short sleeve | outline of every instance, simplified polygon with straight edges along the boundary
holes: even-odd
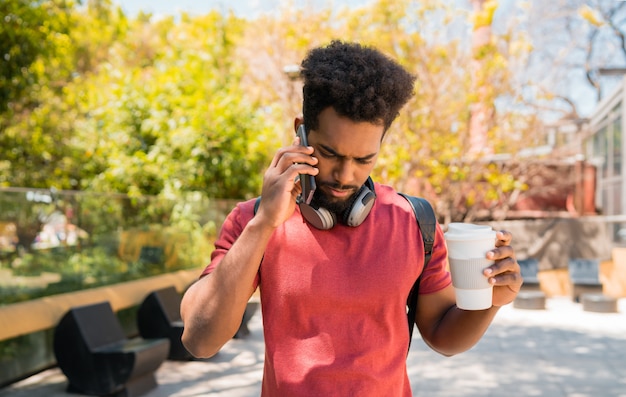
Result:
[[[442,229],[438,223],[437,223],[434,243],[431,258],[429,262],[423,270],[422,273],[419,292],[421,294],[428,294],[437,292],[445,288],[452,283],[451,278],[448,268],[447,259],[447,249]]]
[[[222,225],[220,231],[214,244],[215,248],[211,254],[211,260],[199,277],[205,276],[215,270],[223,258],[241,234],[244,228],[254,215],[254,203],[256,199],[237,204],[228,215]]]

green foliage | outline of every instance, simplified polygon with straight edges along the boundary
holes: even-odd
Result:
[[[106,245],[98,245],[81,249],[61,247],[48,250],[27,252],[11,262],[12,277],[38,278],[45,274],[60,277],[42,286],[37,284],[0,285],[0,304],[8,304],[50,295],[107,285],[143,278],[177,270],[193,268],[207,258],[210,253],[210,244],[200,227],[196,226],[190,234],[178,229],[169,229],[159,228],[159,232],[163,234],[164,239],[180,237],[181,233],[189,237],[184,239],[178,239],[175,247],[171,246],[176,252],[169,252],[170,255],[175,255],[171,265],[167,265],[168,258],[161,256],[158,261],[145,260],[141,257],[135,260],[127,261],[120,259],[116,252],[112,252]]]
[[[10,104],[0,136],[0,186],[22,186],[124,193],[137,199],[113,215],[124,217],[140,208],[146,221],[167,213],[170,209],[142,200],[148,194],[174,200],[196,191],[207,197],[246,198],[259,194],[263,172],[278,146],[292,142],[291,120],[299,113],[299,85],[281,72],[285,65],[298,63],[309,49],[338,37],[374,45],[405,65],[418,76],[415,98],[407,105],[387,136],[375,177],[410,193],[424,195],[443,204],[438,209],[447,216],[478,201],[472,192],[464,203],[453,202],[465,196],[463,184],[492,186],[492,192],[478,195],[493,206],[499,194],[507,194],[498,175],[490,175],[490,168],[479,169],[460,164],[466,160],[471,106],[479,105],[495,111],[494,124],[489,127],[490,142],[498,153],[516,150],[506,127],[515,121],[515,136],[525,136],[520,127],[525,116],[514,107],[494,109],[498,101],[514,102],[518,96],[509,71],[512,60],[526,56],[519,36],[507,31],[472,54],[469,36],[474,28],[491,23],[498,3],[489,0],[482,13],[473,15],[439,0],[417,2],[380,0],[354,10],[325,10],[314,12],[284,7],[275,17],[263,16],[251,21],[213,11],[201,16],[182,15],[156,19],[144,14],[130,20],[109,0],[92,0],[79,7],[70,2],[29,2],[9,0],[14,14],[29,16],[28,21],[44,19],[45,35],[31,22],[16,32],[26,37],[23,63],[37,84],[23,80],[23,88],[7,97]],[[481,61],[480,69],[468,67],[475,61]],[[308,24],[300,23],[306,14]],[[514,43],[517,52],[508,51]]]
[[[188,193],[176,200],[152,197],[129,198],[125,196],[57,191],[40,191],[30,190],[25,192],[0,192],[0,239],[6,239],[5,227],[10,224],[18,232],[17,250],[0,251],[0,305],[61,293],[117,283],[175,271],[202,267],[209,258],[218,228],[235,201],[209,199],[200,193]],[[51,241],[37,234],[44,230],[44,224],[50,227],[48,234],[69,236],[70,230],[80,231],[81,238],[77,240],[59,237],[58,241],[45,245],[30,245],[35,241]]]
[[[19,101],[23,95],[28,96],[28,90],[38,84],[40,76],[37,69],[37,61],[43,58],[53,58],[69,29],[68,20],[68,14],[74,5],[73,1],[57,0],[5,0],[0,3],[0,17],[2,21],[0,25],[0,71],[0,113],[6,112],[14,101]]]
[[[56,77],[57,85],[41,85],[32,89],[30,95],[38,97],[37,105],[21,118],[16,118],[6,129],[0,140],[0,149],[6,153],[0,166],[0,186],[50,187],[126,193],[136,197],[164,194],[170,197],[184,191],[202,191],[213,197],[243,197],[255,195],[260,191],[261,171],[268,162],[273,140],[273,133],[257,103],[248,99],[241,83],[243,64],[236,56],[236,44],[242,34],[243,21],[214,12],[200,17],[185,17],[178,23],[172,18],[151,22],[145,18],[129,22],[120,11],[113,11],[110,1],[92,1],[83,9],[76,9],[72,15],[77,27],[64,37],[66,52],[58,51],[52,60],[40,51],[34,63],[43,66],[53,60],[56,67],[43,67],[41,73],[49,84]],[[31,4],[32,9],[39,10],[39,4]]]
[[[73,24],[71,13],[75,2],[61,0],[41,1],[7,0],[0,3],[0,16],[4,22],[0,26],[0,55],[4,59],[0,64],[0,141],[0,185],[40,186],[40,180],[54,178],[69,181],[73,178],[76,154],[62,143],[67,139],[66,127],[68,119],[63,117],[65,111],[72,110],[61,105],[62,88],[72,71],[66,54],[71,50],[69,33]],[[49,106],[40,108],[41,102],[50,102]],[[71,117],[71,111],[65,115]]]

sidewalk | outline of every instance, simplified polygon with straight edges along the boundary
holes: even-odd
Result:
[[[494,322],[481,341],[470,351],[448,358],[436,354],[427,348],[416,332],[408,359],[408,370],[415,396],[424,397],[525,397],[529,396],[564,397],[626,397],[626,299],[619,300],[619,313],[595,313],[583,311],[581,305],[564,298],[547,299],[546,310],[537,311],[516,309],[509,305],[501,309]],[[250,322],[251,336],[242,340],[233,339],[211,360],[191,362],[165,362],[157,372],[158,388],[143,396],[148,397],[182,397],[191,396],[248,397],[259,396],[264,354],[260,314],[257,312]],[[48,370],[0,391],[0,397],[79,397],[65,392],[66,379],[57,368]]]

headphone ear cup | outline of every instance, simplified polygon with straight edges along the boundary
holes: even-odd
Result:
[[[322,230],[327,230],[332,228],[336,223],[336,219],[335,214],[324,208],[315,209],[313,206],[304,203],[300,203],[299,205],[301,213],[308,222],[316,228]]]
[[[346,210],[343,216],[343,223],[352,227],[356,227],[363,223],[369,214],[375,202],[376,194],[365,185],[359,190],[359,193],[355,197],[348,210]]]

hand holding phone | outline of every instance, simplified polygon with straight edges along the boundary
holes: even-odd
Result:
[[[300,174],[299,178],[301,183],[302,191],[297,200],[298,204],[302,204],[303,203],[308,205],[311,203],[316,187],[315,179],[313,175],[304,174]],[[303,146],[308,146],[307,136],[304,124],[300,124],[297,130],[297,135],[300,139],[300,144]]]

